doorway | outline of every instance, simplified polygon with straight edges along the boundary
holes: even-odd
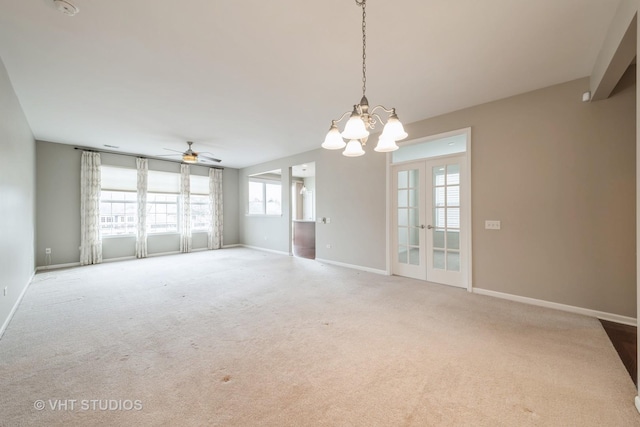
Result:
[[[407,145],[394,153],[391,169],[391,248],[390,253],[392,274],[458,287],[471,289],[471,251],[469,138],[470,130],[464,130],[438,136]]]
[[[292,255],[310,259],[315,259],[315,199],[316,188],[315,181],[315,162],[310,162],[291,167],[291,217]]]

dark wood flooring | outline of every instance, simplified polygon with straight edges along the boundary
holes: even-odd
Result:
[[[619,356],[630,375],[635,385],[637,386],[637,327],[601,320],[600,321],[610,339]]]

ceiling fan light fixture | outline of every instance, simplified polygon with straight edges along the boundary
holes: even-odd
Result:
[[[195,154],[183,154],[182,160],[186,163],[197,163],[197,155]]]

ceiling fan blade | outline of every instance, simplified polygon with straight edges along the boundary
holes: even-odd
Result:
[[[182,151],[172,150],[174,149],[163,148],[168,151],[174,151],[172,152],[183,154],[183,152]]]
[[[182,153],[177,153],[175,154],[170,154],[158,155],[153,156],[155,157],[164,157],[175,156],[182,155]]]
[[[214,162],[221,162],[221,160],[216,158],[210,157],[208,156],[198,155],[198,159],[202,159]]]

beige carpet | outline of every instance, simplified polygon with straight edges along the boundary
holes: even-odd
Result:
[[[633,404],[635,388],[598,321],[591,318],[470,294],[461,290],[398,277],[386,277],[294,258],[240,248],[234,248],[38,273],[0,343],[0,423],[4,426],[36,425],[187,426],[638,426],[640,418]]]

